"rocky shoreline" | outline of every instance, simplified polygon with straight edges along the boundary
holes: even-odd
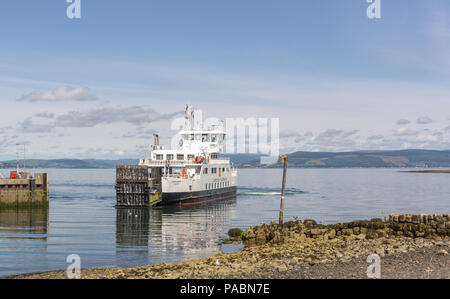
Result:
[[[369,265],[366,260],[369,255],[376,254],[381,258],[381,278],[450,278],[449,256],[450,238],[450,214],[430,215],[421,215],[391,215],[387,221],[376,219],[329,225],[321,225],[312,220],[286,222],[283,226],[273,223],[250,228],[242,232],[233,230],[234,241],[243,241],[246,247],[239,252],[225,255],[220,252],[209,258],[177,263],[135,267],[124,269],[90,269],[82,270],[81,277],[87,279],[120,279],[129,278],[185,279],[255,278],[367,278],[366,270]],[[66,278],[65,271],[15,276],[14,278]]]

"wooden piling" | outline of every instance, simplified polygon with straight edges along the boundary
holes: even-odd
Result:
[[[287,160],[288,160],[286,155],[282,156],[281,154],[280,156],[284,164],[283,173],[282,185],[281,200],[280,207],[279,224],[282,225],[283,223],[284,206],[285,192],[286,181],[287,165],[288,164]]]
[[[116,186],[117,206],[126,207],[145,207],[149,206],[149,195],[148,180],[149,178],[147,166],[129,165],[118,165],[116,168]]]

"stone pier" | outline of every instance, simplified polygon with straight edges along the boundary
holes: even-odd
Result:
[[[28,206],[48,206],[49,200],[49,177],[47,173],[37,173],[33,176],[29,173],[25,173],[22,178],[8,178],[0,179],[0,208],[8,207],[8,208]]]

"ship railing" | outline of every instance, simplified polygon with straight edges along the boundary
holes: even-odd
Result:
[[[143,165],[160,167],[164,167],[168,166],[172,167],[177,166],[181,167],[188,166],[199,166],[203,164],[203,162],[195,162],[191,160],[158,160],[142,159],[139,161],[139,165]],[[221,163],[219,162],[225,163],[229,163],[229,159],[227,158],[218,158],[220,159],[216,159],[210,160],[210,162]]]
[[[187,160],[153,160],[144,159],[140,160],[139,165],[156,166],[164,167],[167,166],[173,167],[174,166],[181,166],[179,167],[186,166],[198,166],[202,164],[203,163],[197,163]]]
[[[199,174],[195,174],[191,176],[187,175],[183,176],[184,175],[180,174],[176,173],[178,174],[171,174],[163,175],[162,178],[169,179],[191,179],[195,180],[200,178],[200,176]]]

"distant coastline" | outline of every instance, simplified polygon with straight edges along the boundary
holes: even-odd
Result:
[[[450,151],[422,150],[399,150],[395,151],[365,151],[343,152],[307,152],[299,151],[287,155],[290,168],[400,168],[416,168],[420,169],[437,168],[450,168]],[[116,167],[116,165],[135,165],[139,163],[139,158],[127,158],[125,159],[110,160],[104,159],[52,159],[48,160],[40,159],[30,159],[26,161],[27,168],[55,168],[78,169],[111,169]],[[259,162],[262,155],[254,154],[233,154],[231,155],[225,155],[239,168],[278,168],[283,167],[279,160],[276,164],[264,165]],[[16,160],[11,160],[7,161],[0,161],[0,169],[14,169],[16,166]],[[443,172],[443,170],[433,170],[433,172]],[[23,161],[18,161],[21,166]]]
[[[111,169],[116,167],[116,165],[125,164],[131,164],[133,165],[138,164],[139,159],[128,159],[112,160],[90,159],[55,159],[51,160],[37,159],[26,159],[26,169],[49,169],[53,168],[62,169]],[[11,160],[9,161],[0,161],[0,169],[16,169],[16,160]],[[19,159],[19,166],[23,168],[23,161]]]
[[[441,170],[415,170],[401,171],[399,172],[410,173],[449,173],[450,175],[450,169],[445,170],[443,169]]]

